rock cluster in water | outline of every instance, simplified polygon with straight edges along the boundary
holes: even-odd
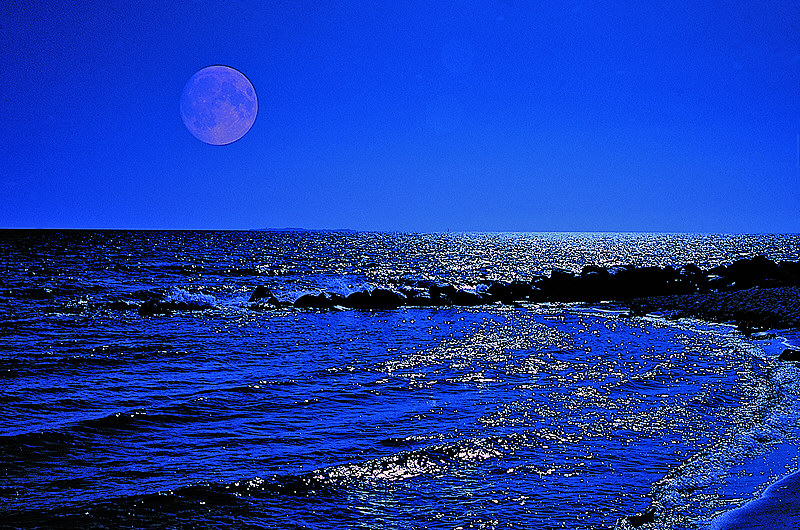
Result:
[[[607,267],[586,265],[579,274],[563,270],[553,270],[549,276],[539,276],[530,281],[515,281],[508,283],[487,280],[477,285],[475,290],[465,290],[452,286],[423,281],[394,289],[381,288],[354,292],[346,296],[332,292],[302,295],[291,303],[280,302],[266,286],[257,286],[250,299],[254,308],[292,305],[298,308],[327,309],[338,307],[357,309],[391,309],[403,306],[470,306],[498,303],[511,304],[519,302],[584,302],[617,301],[658,296],[734,291],[755,287],[772,287],[800,285],[800,262],[784,262],[776,263],[763,256],[738,260],[729,265],[722,265],[706,270],[691,264],[679,268],[650,266],[640,267],[625,265]]]

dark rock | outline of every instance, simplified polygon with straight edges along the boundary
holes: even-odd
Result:
[[[453,297],[457,290],[454,286],[450,285],[441,286],[437,285],[432,285],[429,290],[431,299],[434,305],[441,305],[446,306],[453,305]]]
[[[405,300],[405,296],[398,292],[387,289],[377,288],[370,295],[371,308],[382,309],[393,309],[402,305]]]
[[[610,273],[606,267],[591,265],[587,265],[582,268],[580,275],[581,278],[592,277],[604,279],[610,278]]]
[[[103,307],[106,309],[111,310],[125,311],[135,308],[136,304],[128,301],[122,300],[117,300],[105,303]]]
[[[160,290],[137,290],[130,293],[130,297],[138,300],[145,301],[155,300],[160,299],[164,296],[164,292]]]
[[[140,316],[146,316],[167,315],[171,314],[169,308],[164,304],[158,301],[153,300],[146,301],[138,307],[137,311]]]
[[[643,514],[631,516],[628,516],[624,518],[629,523],[632,528],[637,528],[655,521],[655,508],[650,507],[647,511],[646,510]]]
[[[800,262],[781,261],[778,265],[778,276],[782,282],[788,285],[800,285]]]
[[[676,281],[678,288],[675,292],[680,294],[691,293],[701,291],[706,291],[708,287],[709,278],[707,273],[695,264],[687,264],[678,269]]]
[[[272,296],[267,300],[266,304],[278,307],[282,305],[283,305],[283,303],[279,301],[276,297]]]
[[[626,266],[610,268],[611,279],[610,284],[612,298],[623,299],[670,294],[672,280],[678,277],[675,269],[665,269],[655,266],[640,267]]]
[[[705,271],[695,264],[687,264],[682,266],[679,270],[679,275],[687,277],[704,276],[706,275]]]
[[[272,293],[268,287],[264,285],[258,285],[251,296],[248,301],[251,302],[262,299],[272,297]]]
[[[334,293],[326,293],[312,294],[305,294],[296,299],[293,304],[295,308],[325,309],[329,309],[344,302],[344,298]]]
[[[358,291],[347,295],[341,304],[347,307],[357,309],[369,309],[371,306],[371,296],[369,291]]]
[[[49,300],[54,298],[52,290],[47,288],[39,287],[34,287],[30,288],[25,288],[12,290],[7,293],[10,295],[25,299],[38,300]]]
[[[582,290],[585,294],[583,299],[587,301],[598,301],[602,299],[611,297],[610,282],[611,276],[607,268],[589,265],[584,267],[580,274],[580,284],[577,289]]]
[[[518,301],[530,299],[534,291],[531,283],[515,280],[508,284],[500,282],[483,282],[481,285],[485,286],[478,295],[481,299],[481,303],[488,303],[498,301],[508,304]],[[470,304],[460,304],[464,306]]]
[[[425,292],[421,293],[417,293],[407,297],[404,305],[408,306],[412,306],[427,307],[436,305],[433,301],[428,293]]]
[[[513,301],[519,301],[529,299],[533,292],[532,286],[530,283],[518,280],[514,280],[508,286],[508,291],[509,297],[513,299]]]
[[[451,296],[451,300],[454,305],[461,306],[475,306],[485,303],[485,299],[476,293],[462,290],[458,290]]]
[[[507,284],[499,282],[483,283],[488,286],[484,290],[484,296],[488,299],[494,301],[494,300],[501,301],[510,301],[509,288]]]
[[[752,287],[758,285],[763,285],[766,280],[777,280],[780,275],[778,265],[764,256],[760,255],[752,258],[746,258],[738,260],[727,266],[725,272],[724,276],[730,279],[735,285],[737,289]]]
[[[543,293],[547,299],[555,301],[565,301],[567,302],[583,300],[585,295],[582,288],[582,282],[579,277],[575,276],[572,272],[560,269],[555,269],[551,271],[549,279],[542,283]]]
[[[712,274],[709,278],[708,276],[707,285],[710,290],[717,291],[729,291],[734,289],[733,282],[730,278],[724,276],[720,276],[716,274]]]
[[[250,309],[257,310],[276,308],[290,305],[294,304],[285,303],[280,301],[275,296],[271,296],[265,300],[261,299],[251,303]]]
[[[632,265],[626,265],[615,265],[607,268],[608,272],[611,277],[615,277],[620,274],[624,274],[629,272],[636,268]]]
[[[800,361],[800,350],[792,349],[786,349],[779,355],[778,359],[782,361],[796,362]]]

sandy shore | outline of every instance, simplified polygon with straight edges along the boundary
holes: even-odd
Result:
[[[777,482],[765,490],[761,497],[749,502],[740,508],[724,514],[715,519],[712,524],[712,530],[759,530],[796,529],[800,528],[800,473],[794,473]]]

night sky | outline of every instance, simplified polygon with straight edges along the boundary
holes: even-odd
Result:
[[[22,2],[0,1],[0,227],[233,229],[299,227],[398,231],[493,230],[800,232],[800,4],[797,0],[746,2],[655,1],[651,2],[521,2],[414,0],[399,2],[278,0],[274,1]],[[259,115],[245,137],[227,146],[210,146],[196,139],[183,124],[178,106],[184,84],[201,67],[228,64],[246,74],[258,93]]]

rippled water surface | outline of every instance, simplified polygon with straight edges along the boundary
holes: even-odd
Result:
[[[282,301],[322,289],[340,292],[428,279],[471,287],[483,279],[524,280],[558,267],[578,271],[584,264],[717,264],[760,253],[774,259],[798,259],[799,237],[644,234],[410,234],[270,232],[4,232],[0,233],[0,384],[0,516],[10,527],[117,528],[613,528],[620,517],[657,508],[652,528],[700,528],[797,467],[795,368],[774,362],[778,336],[748,339],[726,328],[629,316],[578,305],[483,306],[474,308],[403,308],[385,311],[269,309],[251,307],[247,300],[257,285],[266,285]],[[155,295],[192,300],[203,308],[150,317],[138,315],[136,306]]]

